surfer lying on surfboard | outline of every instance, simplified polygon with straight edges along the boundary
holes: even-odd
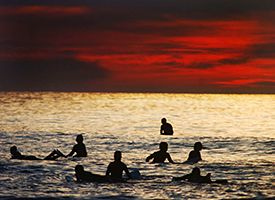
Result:
[[[211,179],[211,175],[209,172],[206,176],[202,176],[198,167],[195,167],[190,174],[185,175],[180,177],[174,177],[173,176],[172,181],[176,181],[187,180],[188,182],[197,183],[223,183],[223,184],[227,183],[227,180],[223,179],[224,180],[220,180],[212,181]]]

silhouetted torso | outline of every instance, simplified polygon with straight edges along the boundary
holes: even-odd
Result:
[[[161,134],[164,135],[173,135],[173,128],[171,124],[169,123],[164,123],[166,124],[162,124],[161,127]]]
[[[86,148],[84,143],[77,143],[79,144],[75,144],[72,150],[73,154],[74,152],[77,154],[73,157],[87,157],[87,153]],[[70,154],[72,154],[71,152]]]
[[[156,163],[164,163],[166,159],[170,159],[171,158],[169,153],[167,152],[158,151],[156,152],[155,152],[148,157],[147,156],[147,161],[149,158],[149,160],[153,158],[153,161],[151,162]]]
[[[202,160],[201,156],[200,151],[198,151],[192,150],[189,154],[187,161],[190,162],[194,162],[195,163]]]
[[[170,163],[175,163],[172,159],[169,153],[167,152],[168,148],[168,143],[166,142],[160,142],[159,147],[160,150],[150,155],[146,158],[146,162],[148,162],[152,159],[153,159],[153,163],[164,163],[165,159],[166,160],[167,158]]]
[[[107,173],[110,173],[110,177],[115,180],[121,180],[122,178],[123,171],[125,171],[128,175],[129,173],[128,169],[127,167],[125,163],[124,165],[124,163],[120,161],[118,162],[115,161],[110,163],[107,169]]]

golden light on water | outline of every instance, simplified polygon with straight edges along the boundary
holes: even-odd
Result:
[[[166,94],[104,93],[1,93],[0,97],[2,101],[0,108],[2,112],[0,113],[2,130],[14,131],[18,130],[43,131],[82,132],[93,134],[102,132],[126,134],[137,134],[154,135],[159,132],[160,118],[165,117],[173,124],[176,136],[220,136],[224,137],[237,136],[269,137],[274,138],[275,100],[275,95],[232,95]]]
[[[2,174],[3,185],[0,182],[0,189],[7,195],[17,194],[23,197],[39,197],[51,194],[60,197],[91,197],[103,195],[112,196],[123,194],[147,198],[171,199],[184,196],[192,199],[208,197],[214,199],[222,196],[229,199],[238,198],[241,192],[246,198],[252,198],[258,195],[259,190],[262,194],[269,197],[274,194],[273,175],[275,159],[274,154],[274,147],[275,130],[274,125],[275,95],[217,95],[195,94],[153,94],[101,93],[0,93],[0,139],[2,164],[8,172]],[[204,186],[171,183],[171,177],[189,173],[194,165],[172,164],[154,165],[145,162],[145,158],[157,149],[160,141],[166,141],[169,145],[169,152],[175,162],[180,163],[185,161],[195,142],[201,141],[206,148],[201,151],[203,161],[195,165],[202,169],[202,174],[211,173],[214,179],[228,179],[231,184],[220,187]],[[94,190],[93,184],[79,185],[72,182],[74,175],[74,168],[76,164],[82,164],[89,171],[103,175],[116,150],[123,151],[122,159],[130,169],[138,168],[144,178],[133,185],[130,183],[118,185],[104,184]],[[67,155],[75,143],[75,136],[82,133],[88,152],[88,157],[84,159],[62,159],[53,162],[17,161],[10,160],[9,149],[12,145],[17,145],[22,153],[43,158],[56,147]],[[163,136],[159,134],[162,117],[166,117],[169,123],[174,126],[174,136]],[[61,189],[53,192],[53,187]],[[25,190],[25,185],[32,189]]]

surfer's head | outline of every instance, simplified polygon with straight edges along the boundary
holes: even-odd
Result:
[[[19,152],[18,151],[18,150],[16,146],[12,146],[10,149],[10,153],[13,155],[14,155]]]
[[[200,176],[200,169],[198,167],[194,167],[191,174],[196,176]]]
[[[166,124],[167,122],[166,118],[162,118],[161,122],[163,123],[161,124]]]
[[[114,160],[117,161],[121,161],[122,156],[121,151],[115,151],[114,156]]]
[[[18,150],[16,146],[12,146],[10,149],[10,152],[12,156],[12,158],[18,158],[22,155],[21,154]]]
[[[75,172],[76,174],[80,174],[80,173],[84,172],[84,167],[81,165],[76,165],[75,168]]]
[[[80,135],[77,135],[76,140],[77,143],[83,143],[83,138],[82,134],[78,134]]]
[[[195,151],[199,151],[202,150],[203,147],[201,142],[196,142],[194,145],[194,149]]]
[[[164,152],[166,152],[168,149],[168,143],[166,142],[161,142],[159,145],[159,149]]]

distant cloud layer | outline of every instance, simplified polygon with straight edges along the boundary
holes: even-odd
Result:
[[[106,70],[102,68],[95,63],[87,63],[74,60],[70,59],[57,59],[53,60],[48,60],[44,61],[40,60],[24,61],[0,61],[0,90],[17,90],[28,91],[32,90],[37,91],[69,91],[73,90],[78,91],[84,91],[90,89],[90,85],[96,80],[106,78],[108,74]]]
[[[61,0],[57,1],[15,0],[0,0],[0,79],[0,90],[35,90],[39,89],[69,91],[135,91],[186,92],[225,92],[256,93],[275,93],[273,81],[275,81],[275,20],[275,0],[269,0],[162,0],[118,0],[114,1],[104,0]],[[22,84],[15,84],[6,77],[10,78]],[[62,73],[64,80],[58,80]],[[28,77],[27,81],[21,77]]]

